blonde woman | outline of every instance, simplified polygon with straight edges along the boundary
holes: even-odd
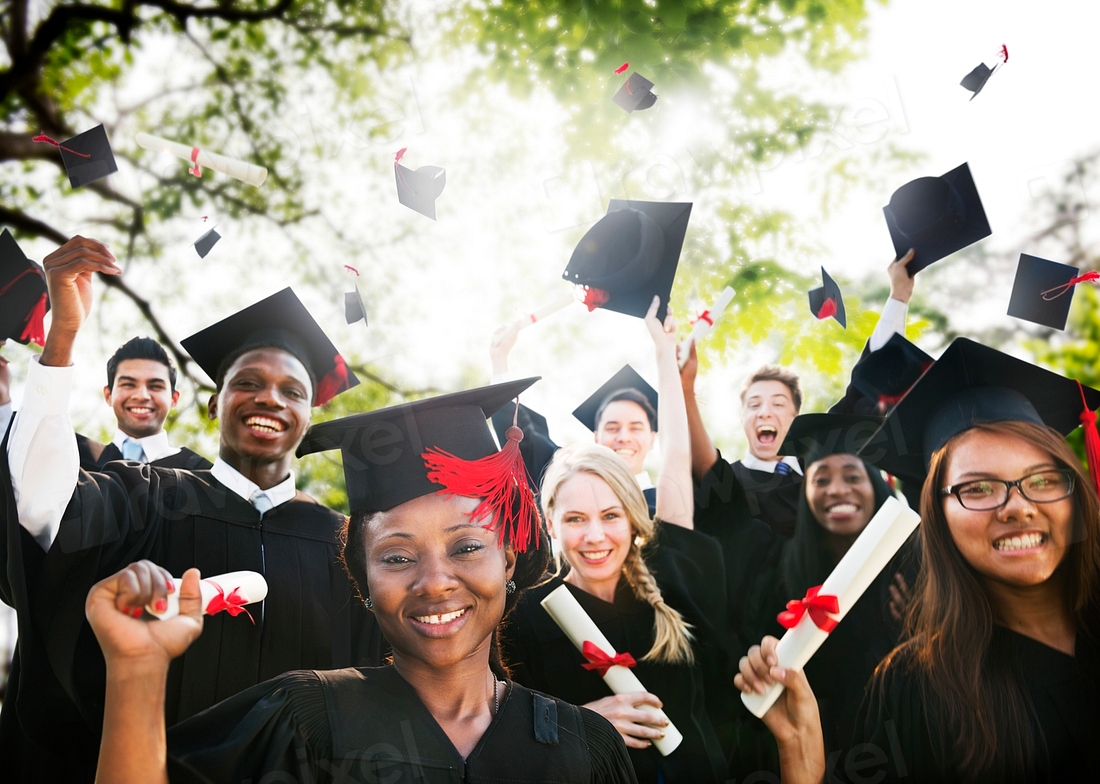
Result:
[[[656,521],[649,516],[645,499],[626,462],[611,450],[597,444],[577,444],[558,450],[542,482],[542,498],[559,565],[555,577],[524,595],[502,635],[505,659],[518,683],[592,709],[607,718],[623,736],[640,782],[701,783],[726,781],[726,753],[715,727],[717,712],[736,700],[726,650],[722,552],[715,540],[693,531],[689,446],[686,414],[676,366],[674,326],[655,320],[655,305],[645,320],[656,345],[659,383],[659,424],[662,464],[657,486]],[[543,597],[564,583],[619,653],[629,653],[636,660],[635,673],[649,691],[613,696],[597,672],[582,667],[587,662],[539,604]],[[642,706],[660,706],[685,737],[680,747],[663,758],[651,744],[665,729]]]

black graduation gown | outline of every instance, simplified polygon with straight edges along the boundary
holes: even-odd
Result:
[[[803,477],[793,470],[787,475],[749,469],[740,461],[729,463],[719,452],[716,461],[696,486],[695,497],[697,520],[700,514],[735,514],[759,520],[768,525],[779,536],[789,540],[794,534],[798,505],[802,492]]]
[[[76,434],[80,463],[80,467],[88,471],[102,471],[108,462],[124,459],[120,450],[113,442],[105,445],[99,443],[80,434]],[[185,470],[199,470],[212,468],[212,464],[209,460],[185,447],[181,447],[177,453],[149,462],[153,465],[169,468],[177,468]]]
[[[719,581],[722,570],[721,551],[709,538],[670,524],[658,524],[657,543],[645,558],[667,603],[681,612],[694,628],[696,665],[673,665],[640,661],[653,645],[653,607],[635,598],[626,580],[620,580],[614,602],[610,604],[573,586],[567,586],[618,653],[630,652],[638,662],[634,671],[647,690],[661,698],[665,712],[685,737],[679,748],[664,758],[652,747],[643,750],[627,749],[640,782],[697,783],[726,782],[725,752],[714,724],[722,724],[736,695],[733,689],[724,595]],[[555,578],[525,593],[502,629],[501,641],[504,658],[517,682],[580,706],[612,694],[600,675],[581,666],[587,661],[539,603],[564,581]]]
[[[524,437],[520,444],[520,453],[534,488],[539,488],[546,469],[559,447],[549,436],[548,427],[545,417],[519,403],[516,423],[524,431]],[[491,420],[500,445],[506,444],[506,430],[511,427],[515,410],[512,406],[506,406],[493,415]],[[656,516],[656,487],[651,487],[643,490],[650,516]]]
[[[1031,726],[1038,758],[1036,770],[1023,772],[1015,780],[1056,784],[1093,784],[1100,780],[1100,645],[1079,633],[1075,658],[1003,627],[995,626],[990,655],[1010,657],[1024,681],[1033,709]],[[920,696],[919,677],[901,661],[887,671],[881,682],[877,677],[861,708],[860,735],[855,739],[871,746],[853,746],[859,760],[869,761],[873,751],[878,764],[862,768],[857,774],[844,770],[847,755],[835,759],[834,772],[850,781],[867,781],[885,771],[880,781],[973,783],[952,766],[953,751],[929,731]]]
[[[102,656],[83,610],[90,586],[136,560],[148,558],[178,576],[193,565],[209,576],[242,569],[264,573],[270,588],[266,601],[249,609],[255,624],[245,615],[220,614],[206,618],[203,635],[170,667],[165,713],[169,726],[240,691],[289,670],[380,664],[384,642],[372,615],[362,607],[338,561],[341,517],[302,493],[264,515],[219,483],[209,471],[187,472],[116,460],[104,473],[82,472],[51,550],[45,554],[18,523],[5,459],[2,489],[6,496],[7,514],[0,596],[18,609],[20,672],[15,703],[5,702],[4,713],[16,711],[0,728],[17,729],[52,755],[28,762],[27,771],[62,760],[79,770],[69,780],[91,780],[101,724],[105,676]]]
[[[392,667],[314,672],[294,672],[254,687],[169,730],[168,739],[170,780],[175,784],[186,782],[290,781],[323,784],[330,782],[419,782],[426,784],[560,782],[564,784],[630,784],[636,781],[623,742],[611,724],[595,713],[509,683],[498,713],[471,754],[464,760],[414,691]]]

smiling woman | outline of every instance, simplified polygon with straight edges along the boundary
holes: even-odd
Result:
[[[170,730],[165,743],[160,686],[167,663],[201,632],[195,571],[188,572],[180,589],[181,617],[164,622],[141,623],[118,610],[153,603],[170,591],[157,567],[145,561],[97,585],[88,598],[88,614],[108,661],[109,681],[99,782],[196,781],[262,780],[291,773],[311,781],[328,781],[335,771],[369,780],[560,782],[620,784],[635,781],[622,741],[612,727],[596,714],[528,690],[507,680],[496,649],[496,628],[526,588],[542,577],[549,557],[533,496],[523,477],[516,446],[523,433],[514,428],[504,451],[498,453],[485,419],[532,383],[530,379],[423,401],[325,423],[306,435],[300,453],[341,448],[352,514],[344,533],[343,559],[365,605],[372,609],[393,651],[392,667],[293,672],[255,687]]]

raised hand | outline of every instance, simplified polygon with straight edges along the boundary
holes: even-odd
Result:
[[[517,341],[518,335],[525,322],[521,319],[516,320],[499,326],[494,332],[490,346],[490,354],[492,365],[492,371],[494,375],[505,375],[508,371],[508,358]]]
[[[915,249],[910,249],[904,256],[891,262],[888,268],[888,274],[890,282],[890,297],[904,303],[908,303],[913,293],[915,281],[906,268],[915,255]]]
[[[655,296],[645,317],[644,321],[656,346],[658,362],[669,356],[675,363],[677,346],[676,337],[676,322],[671,313],[671,308],[666,309],[666,318],[662,324],[655,316],[660,304],[660,298]]]
[[[652,745],[652,740],[662,738],[668,721],[654,712],[639,709],[639,705],[650,705],[657,708],[663,707],[661,701],[653,694],[646,692],[631,692],[606,697],[583,706],[598,713],[612,723],[622,736],[627,747],[641,749]]]
[[[97,240],[76,236],[43,259],[51,310],[50,329],[40,361],[43,365],[61,366],[70,364],[72,344],[78,331],[90,313],[92,298],[92,275],[97,272],[109,275],[122,274],[114,256],[106,246]]]

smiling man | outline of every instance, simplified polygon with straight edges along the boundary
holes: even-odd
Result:
[[[0,478],[6,536],[0,594],[11,599],[19,614],[19,690],[15,700],[5,700],[0,718],[1,745],[22,748],[19,768],[6,758],[8,780],[91,781],[95,770],[105,683],[104,661],[83,612],[88,589],[105,573],[140,558],[149,559],[178,576],[193,566],[209,576],[243,569],[265,574],[269,590],[266,600],[248,616],[233,612],[207,617],[204,637],[171,666],[165,708],[169,726],[239,691],[287,671],[381,664],[382,637],[339,566],[339,532],[344,518],[296,490],[292,455],[310,424],[311,408],[356,383],[337,351],[289,288],[229,317],[184,341],[184,347],[217,384],[208,409],[220,421],[220,455],[210,470],[185,471],[124,461],[110,462],[101,473],[80,470],[68,410],[73,343],[90,307],[93,274],[121,274],[112,253],[98,241],[75,237],[44,260],[54,316],[41,358],[30,367],[23,406],[15,417]]]
[[[103,389],[104,400],[112,408],[117,424],[116,434],[109,444],[101,445],[81,435],[77,435],[81,467],[90,471],[99,470],[112,460],[124,459],[189,470],[211,468],[211,461],[184,447],[173,447],[169,442],[164,423],[169,413],[177,404],[180,394],[176,387],[177,370],[164,348],[152,338],[134,337],[119,348],[107,362],[107,384]]]

